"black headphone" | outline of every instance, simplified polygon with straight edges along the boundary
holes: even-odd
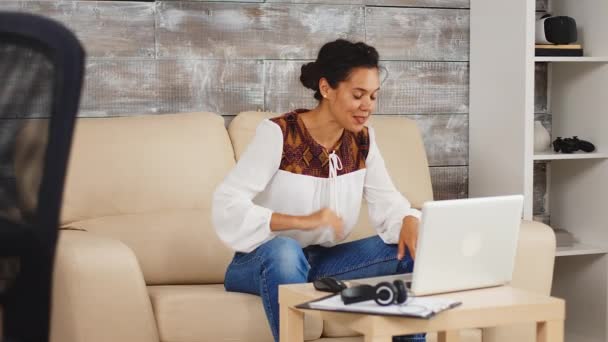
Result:
[[[383,306],[387,306],[393,304],[400,304],[405,303],[408,298],[408,292],[407,288],[402,280],[396,280],[392,283],[388,282],[381,282],[374,286],[370,285],[360,285],[348,288],[341,291],[341,297],[345,305],[366,301],[374,299],[377,304]]]

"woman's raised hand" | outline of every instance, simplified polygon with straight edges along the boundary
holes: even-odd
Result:
[[[334,234],[337,241],[343,240],[344,236],[344,222],[335,212],[328,208],[324,208],[306,217],[309,221],[308,225],[309,229],[314,229],[322,227],[329,226],[334,230]]]

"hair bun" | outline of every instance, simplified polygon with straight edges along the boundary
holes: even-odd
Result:
[[[305,64],[301,67],[301,73],[300,80],[303,85],[307,88],[314,90],[318,90],[318,84],[321,77],[319,68],[318,63],[314,62],[309,63]]]

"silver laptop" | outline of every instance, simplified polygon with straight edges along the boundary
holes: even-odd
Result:
[[[414,270],[411,274],[369,278],[353,280],[352,284],[369,284],[374,285],[381,281],[404,280],[415,295],[425,295],[502,285],[511,281],[513,272],[518,238],[523,206],[523,196],[519,195],[490,197],[455,200],[434,201],[423,204]]]

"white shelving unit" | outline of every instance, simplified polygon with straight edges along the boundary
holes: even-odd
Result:
[[[608,57],[584,57],[586,56],[580,57],[551,57],[543,56],[541,57],[535,57],[535,62],[580,62],[603,63],[608,63]]]
[[[533,159],[537,161],[544,160],[559,160],[582,159],[603,159],[608,158],[608,154],[604,153],[594,152],[589,153],[581,152],[577,152],[570,154],[557,153],[552,151],[545,152],[539,153],[538,152],[534,154]]]
[[[578,243],[576,243],[571,246],[565,247],[557,247],[556,253],[556,257],[567,256],[583,255],[602,254],[608,253],[608,248],[600,248]]]
[[[608,342],[608,152],[608,50],[608,0],[549,0],[548,12],[554,15],[566,15],[575,18],[578,28],[579,42],[583,46],[585,57],[534,57],[534,35],[537,0],[471,0],[470,100],[469,121],[469,197],[515,194],[524,194],[524,219],[533,219],[534,185],[534,162],[547,161],[547,200],[551,226],[572,232],[577,242],[574,246],[557,248],[552,294],[566,299],[566,342]],[[591,141],[598,149],[593,153],[562,154],[551,152],[533,153],[535,63],[548,63],[548,110],[552,118],[552,138],[577,136],[581,139]]]

